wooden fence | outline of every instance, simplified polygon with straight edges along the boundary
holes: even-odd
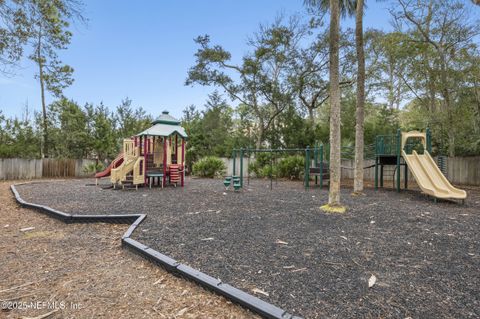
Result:
[[[474,157],[452,157],[447,159],[447,179],[454,184],[473,185],[480,186],[480,156]],[[342,160],[342,178],[353,179],[354,175],[354,160]],[[394,173],[395,166],[384,166],[384,181],[392,181]],[[374,167],[363,170],[365,180],[374,180]],[[222,158],[226,165],[228,175],[232,175],[233,160],[229,158]],[[248,173],[248,163],[254,163],[253,157],[249,162],[246,157],[244,160],[244,169],[243,173],[246,177]],[[365,167],[375,164],[373,160],[367,160],[364,164]],[[236,165],[236,174],[239,175],[239,158],[237,158]],[[403,182],[404,174],[404,168],[402,165],[401,170],[401,179]],[[410,171],[408,177],[411,182],[415,179]]]
[[[89,176],[82,170],[85,166],[95,162],[94,160],[84,159],[26,159],[13,158],[9,159],[0,159],[0,179],[6,180],[19,179],[48,178],[80,177]],[[480,186],[480,156],[475,157],[458,157],[448,158],[447,163],[447,177],[453,184],[476,185]],[[353,178],[353,160],[342,160],[342,178]],[[393,180],[394,166],[385,167],[384,174],[384,180]],[[223,158],[227,168],[227,174],[232,175],[233,162],[232,159]],[[374,168],[365,169],[365,180],[374,180]],[[248,164],[254,162],[254,159],[249,160],[245,157],[244,162],[244,176],[248,175]],[[373,165],[373,161],[366,161],[365,166]],[[239,173],[239,161],[237,158],[237,173]],[[409,171],[409,181],[414,179]],[[401,173],[401,178],[403,181],[403,167]]]
[[[84,159],[31,159],[9,158],[7,159],[0,159],[0,179],[6,180],[21,179],[48,178],[80,177],[89,176],[84,171],[84,167],[87,165],[96,162],[94,160]]]

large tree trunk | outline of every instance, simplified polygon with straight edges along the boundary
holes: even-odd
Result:
[[[334,206],[340,205],[340,190],[341,168],[341,160],[340,156],[341,146],[341,124],[340,111],[341,107],[340,102],[339,71],[339,32],[340,24],[339,20],[340,16],[339,0],[330,0],[330,70],[329,74],[330,80],[330,102],[331,106],[330,115],[330,174],[329,205]]]
[[[364,164],[364,112],[365,90],[365,62],[363,36],[363,0],[357,0],[356,15],[356,45],[358,69],[357,76],[357,94],[356,117],[355,149],[354,189],[354,192],[359,193],[363,191],[363,184],[364,172],[363,168]]]
[[[43,59],[41,53],[41,44],[42,39],[41,30],[40,30],[38,39],[37,52],[37,61],[39,69],[39,77],[41,93],[42,112],[42,116],[43,136],[41,146],[41,157],[44,158],[48,153],[48,131],[47,112],[45,98],[45,89],[44,78],[43,63]]]

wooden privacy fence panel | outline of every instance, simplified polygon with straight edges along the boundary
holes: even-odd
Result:
[[[91,163],[95,163],[95,160],[83,159],[32,159],[11,158],[7,159],[0,159],[0,179],[7,180],[19,179],[48,178],[53,178],[78,177],[89,176],[83,170],[85,166]]]
[[[75,177],[75,160],[71,159],[43,159],[43,172],[42,177]]]
[[[449,157],[447,161],[447,178],[452,182],[456,184],[476,185],[480,185],[480,156],[476,156],[474,157]]]
[[[41,160],[33,159],[26,159],[9,158],[5,159],[0,159],[0,179],[6,180],[7,179],[25,179],[42,178],[42,164]]]

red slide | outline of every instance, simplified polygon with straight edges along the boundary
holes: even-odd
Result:
[[[122,164],[123,162],[123,154],[119,154],[105,170],[101,172],[99,172],[95,174],[95,178],[100,178],[108,176],[110,176],[110,175],[112,168],[116,168]]]

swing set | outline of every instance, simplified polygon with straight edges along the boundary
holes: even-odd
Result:
[[[314,147],[298,148],[263,149],[247,148],[234,149],[232,153],[233,165],[233,175],[225,177],[224,184],[227,189],[233,184],[234,191],[240,190],[244,185],[244,158],[247,158],[249,167],[251,156],[258,153],[266,153],[271,154],[269,176],[270,184],[270,188],[273,189],[273,181],[277,182],[278,175],[274,173],[273,167],[276,166],[277,160],[286,154],[302,154],[304,157],[304,177],[303,181],[305,189],[309,188],[313,178],[314,186],[323,187],[325,182],[330,180],[329,161],[330,148],[329,144],[323,144],[317,143]],[[375,137],[375,143],[366,145],[364,149],[364,160],[372,160],[374,164],[363,167],[363,169],[375,168],[375,190],[384,185],[384,166],[393,166],[393,183],[395,188],[400,192],[400,170],[403,165],[405,171],[404,188],[408,187],[407,163],[401,161],[400,141],[402,133],[399,129],[395,135],[380,135]],[[355,155],[353,146],[341,146],[341,160],[353,160]],[[425,134],[427,148],[431,151],[431,134],[428,128]],[[405,150],[410,149],[418,143],[409,143],[405,144]],[[341,166],[342,169],[353,170],[353,167]],[[249,184],[250,176],[250,171],[247,174],[247,184]]]

